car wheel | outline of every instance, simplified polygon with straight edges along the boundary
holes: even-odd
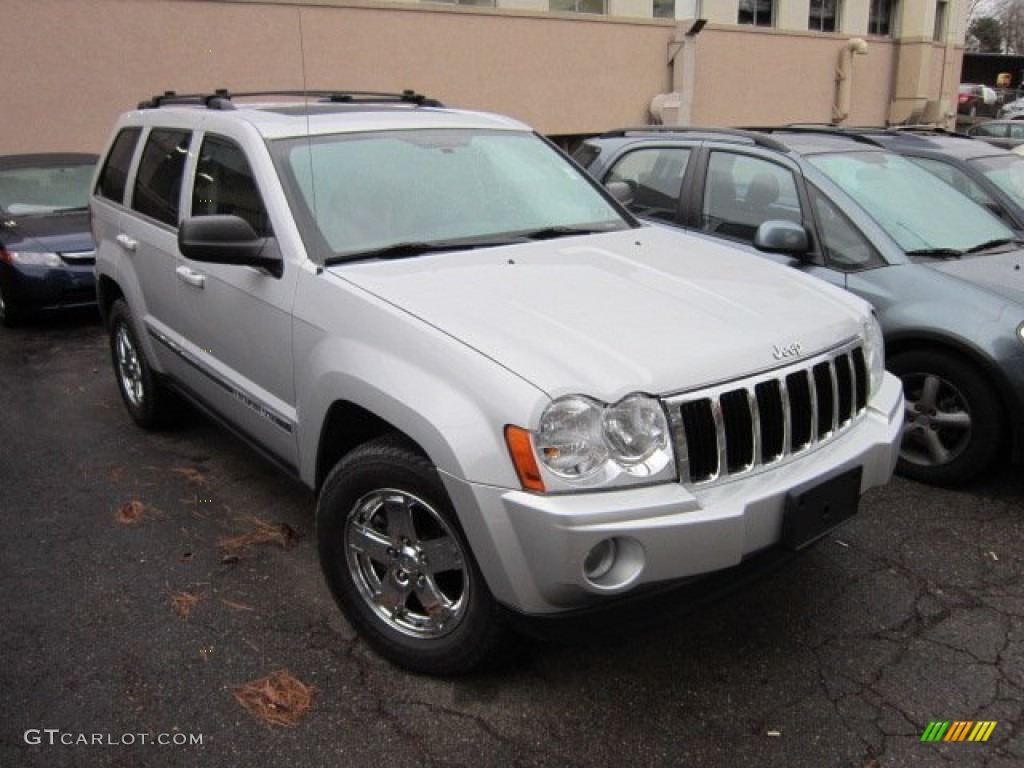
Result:
[[[470,671],[494,660],[511,639],[504,610],[495,602],[476,564],[436,470],[426,457],[397,435],[387,435],[356,448],[337,464],[325,481],[317,506],[316,522],[321,564],[330,590],[355,629],[380,655],[409,670],[432,674],[455,674]]]
[[[975,477],[992,463],[1003,437],[1002,417],[996,393],[975,368],[957,358],[945,354],[915,351],[894,355],[887,363],[888,369],[902,379],[906,402],[905,420],[897,468],[900,474],[918,481],[939,485],[959,485]]]
[[[168,410],[167,393],[158,383],[133,330],[132,316],[127,304],[122,298],[112,304],[109,317],[110,346],[115,375],[122,398],[132,418],[138,425],[148,429],[158,428],[166,424]]]
[[[0,286],[0,324],[6,327],[15,327],[21,324],[23,317],[22,313],[11,306],[2,286]]]

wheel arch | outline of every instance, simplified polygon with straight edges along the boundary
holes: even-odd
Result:
[[[1005,418],[1008,427],[1006,436],[1013,461],[1024,460],[1024,406],[1005,373],[982,351],[959,339],[927,334],[902,334],[892,337],[886,337],[886,360],[904,352],[920,352],[941,353],[956,359],[980,372],[993,386],[998,399],[997,404]]]

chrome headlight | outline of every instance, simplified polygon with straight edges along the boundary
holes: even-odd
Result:
[[[881,327],[873,311],[864,325],[864,347],[865,359],[868,368],[869,382],[869,397],[873,395],[881,385],[884,372],[885,357],[884,348],[884,341]]]
[[[1024,344],[1024,321],[1017,328],[1017,335],[1019,340]]]
[[[552,402],[544,411],[532,439],[541,466],[557,477],[572,483],[584,483],[588,486],[614,484],[618,478],[626,483],[654,479],[663,474],[667,481],[675,470],[668,421],[660,401],[648,395],[634,393],[610,406],[581,395],[566,396]]]

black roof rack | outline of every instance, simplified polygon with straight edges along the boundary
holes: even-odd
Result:
[[[391,103],[409,104],[426,107],[444,107],[440,101],[430,98],[411,90],[405,90],[399,93],[332,90],[275,90],[233,93],[226,89],[218,89],[210,93],[179,94],[174,91],[166,91],[138,104],[139,110],[152,109],[167,105],[189,105],[202,106],[209,109],[228,110],[236,109],[233,98],[278,96],[308,98],[314,98],[324,103],[376,104]]]
[[[655,134],[704,134],[724,137],[747,141],[756,145],[780,151],[789,150],[785,145],[769,137],[755,133],[748,129],[737,128],[686,126],[649,125],[623,128],[614,130],[601,134],[601,138],[621,138],[630,135]]]
[[[745,130],[765,133],[769,134],[786,132],[799,134],[818,135],[826,135],[846,138],[859,143],[877,147],[882,147],[880,143],[872,139],[868,133],[877,129],[867,129],[863,132],[859,132],[859,129],[848,129],[841,126],[830,124],[789,124],[778,126],[745,126]]]

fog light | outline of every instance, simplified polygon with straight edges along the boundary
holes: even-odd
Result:
[[[583,563],[584,574],[588,580],[595,581],[608,574],[614,565],[618,549],[615,539],[611,538],[601,541],[590,550]]]

